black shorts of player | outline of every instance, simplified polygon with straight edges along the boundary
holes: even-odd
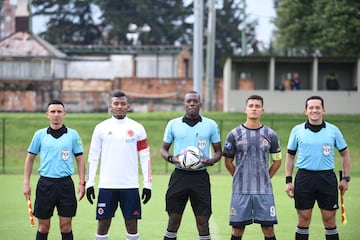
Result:
[[[57,207],[58,215],[64,217],[71,217],[75,216],[77,208],[77,202],[75,194],[74,183],[70,176],[62,178],[50,178],[41,176],[37,184],[36,193],[36,197],[34,205],[34,216],[40,219],[47,219],[53,216],[54,208]]]
[[[316,200],[320,209],[329,210],[334,210],[338,209],[338,184],[335,172],[332,170],[316,171],[312,171],[301,169],[297,173],[295,179],[294,186],[294,190],[295,208],[299,210],[312,209]]]
[[[210,181],[208,172],[205,170],[192,171],[176,169],[171,175],[168,188],[166,195],[166,210],[169,214],[172,213],[177,213],[182,214],[189,199],[195,216],[210,216],[212,212],[211,205]]]

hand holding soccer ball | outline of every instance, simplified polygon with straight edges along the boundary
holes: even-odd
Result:
[[[183,168],[192,169],[197,169],[203,166],[202,162],[203,156],[202,152],[196,147],[190,146],[182,150],[180,154],[178,156],[178,161],[179,165]]]

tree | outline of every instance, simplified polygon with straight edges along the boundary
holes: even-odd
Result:
[[[94,23],[90,0],[84,0],[80,1],[72,0],[32,0],[32,7],[34,7],[35,11],[32,15],[40,15],[49,17],[49,21],[47,23],[47,30],[39,34],[42,37],[53,44],[80,44],[85,45],[98,43],[101,39],[101,33],[99,27]]]
[[[319,53],[328,56],[358,56],[360,53],[360,44],[359,46],[360,32],[357,30],[360,29],[360,2],[351,0],[281,0],[277,6],[277,17],[274,22],[277,28],[277,42],[282,49],[295,49],[295,53],[302,51],[307,54]]]
[[[115,42],[119,44],[127,44],[131,43],[131,40],[127,39],[127,33],[129,33],[129,24],[136,24],[137,28],[134,31],[139,33],[139,39],[142,44],[151,45],[158,45],[163,44],[167,45],[182,44],[190,44],[192,24],[186,22],[186,19],[192,12],[191,6],[184,6],[183,1],[181,0],[154,0],[150,1],[142,0],[124,0],[120,1],[104,0],[95,0],[96,4],[99,6],[103,13],[101,19],[103,24],[108,30],[108,42]],[[143,32],[141,28],[146,24],[152,29],[148,32]]]
[[[36,10],[34,15],[43,15],[51,18],[47,24],[47,30],[39,35],[54,44],[97,44],[126,45],[136,43],[146,45],[186,45],[191,46],[193,42],[193,1],[175,0],[123,0],[119,1],[109,0],[84,0],[80,1],[72,0],[33,0],[32,4]],[[217,4],[215,52],[215,76],[222,76],[222,64],[228,56],[244,53],[242,42],[242,33],[245,33],[247,54],[255,54],[259,52],[255,32],[257,22],[248,20],[246,12],[246,0],[224,0],[219,4]],[[100,12],[99,23],[94,24],[92,6],[97,6]],[[206,32],[208,12],[208,1],[204,0],[204,31]],[[138,42],[128,38],[130,32],[138,34]],[[151,31],[144,31],[143,26],[150,26]],[[137,25],[132,30],[128,27]],[[206,46],[206,38],[204,38],[204,46]]]
[[[239,55],[245,51],[242,45],[242,31],[245,31],[246,45],[247,50],[245,55],[259,53],[258,46],[257,48],[258,42],[256,39],[255,31],[257,23],[256,21],[247,21],[248,17],[246,13],[246,2],[243,0],[223,0],[223,3],[221,7],[217,9],[216,20],[216,30],[215,53],[215,63],[216,67],[215,72],[215,76],[222,76],[222,66],[228,56]]]

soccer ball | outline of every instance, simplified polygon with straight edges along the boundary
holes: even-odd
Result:
[[[191,169],[195,168],[196,165],[202,161],[203,156],[201,152],[197,147],[189,146],[182,150],[179,156],[179,159],[183,164],[185,168],[189,168]]]

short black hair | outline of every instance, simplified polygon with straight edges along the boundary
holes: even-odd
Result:
[[[264,104],[263,96],[262,98],[260,95],[252,95],[248,97],[246,101],[246,105],[247,104],[249,100],[260,100],[261,102],[262,107]]]
[[[321,101],[321,105],[323,109],[324,107],[324,99],[322,97],[318,96],[311,96],[307,98],[305,102],[305,109],[307,109],[308,105],[308,101],[311,100],[319,100]]]
[[[198,95],[199,102],[201,102],[201,97],[200,93],[194,90],[189,90],[191,91],[187,91],[185,95],[186,96],[188,94],[194,94]]]
[[[58,104],[62,105],[65,110],[65,107],[62,101],[55,99],[52,100],[48,103],[48,107],[53,104]]]
[[[121,91],[117,91],[113,93],[112,97],[127,97],[125,93]]]

